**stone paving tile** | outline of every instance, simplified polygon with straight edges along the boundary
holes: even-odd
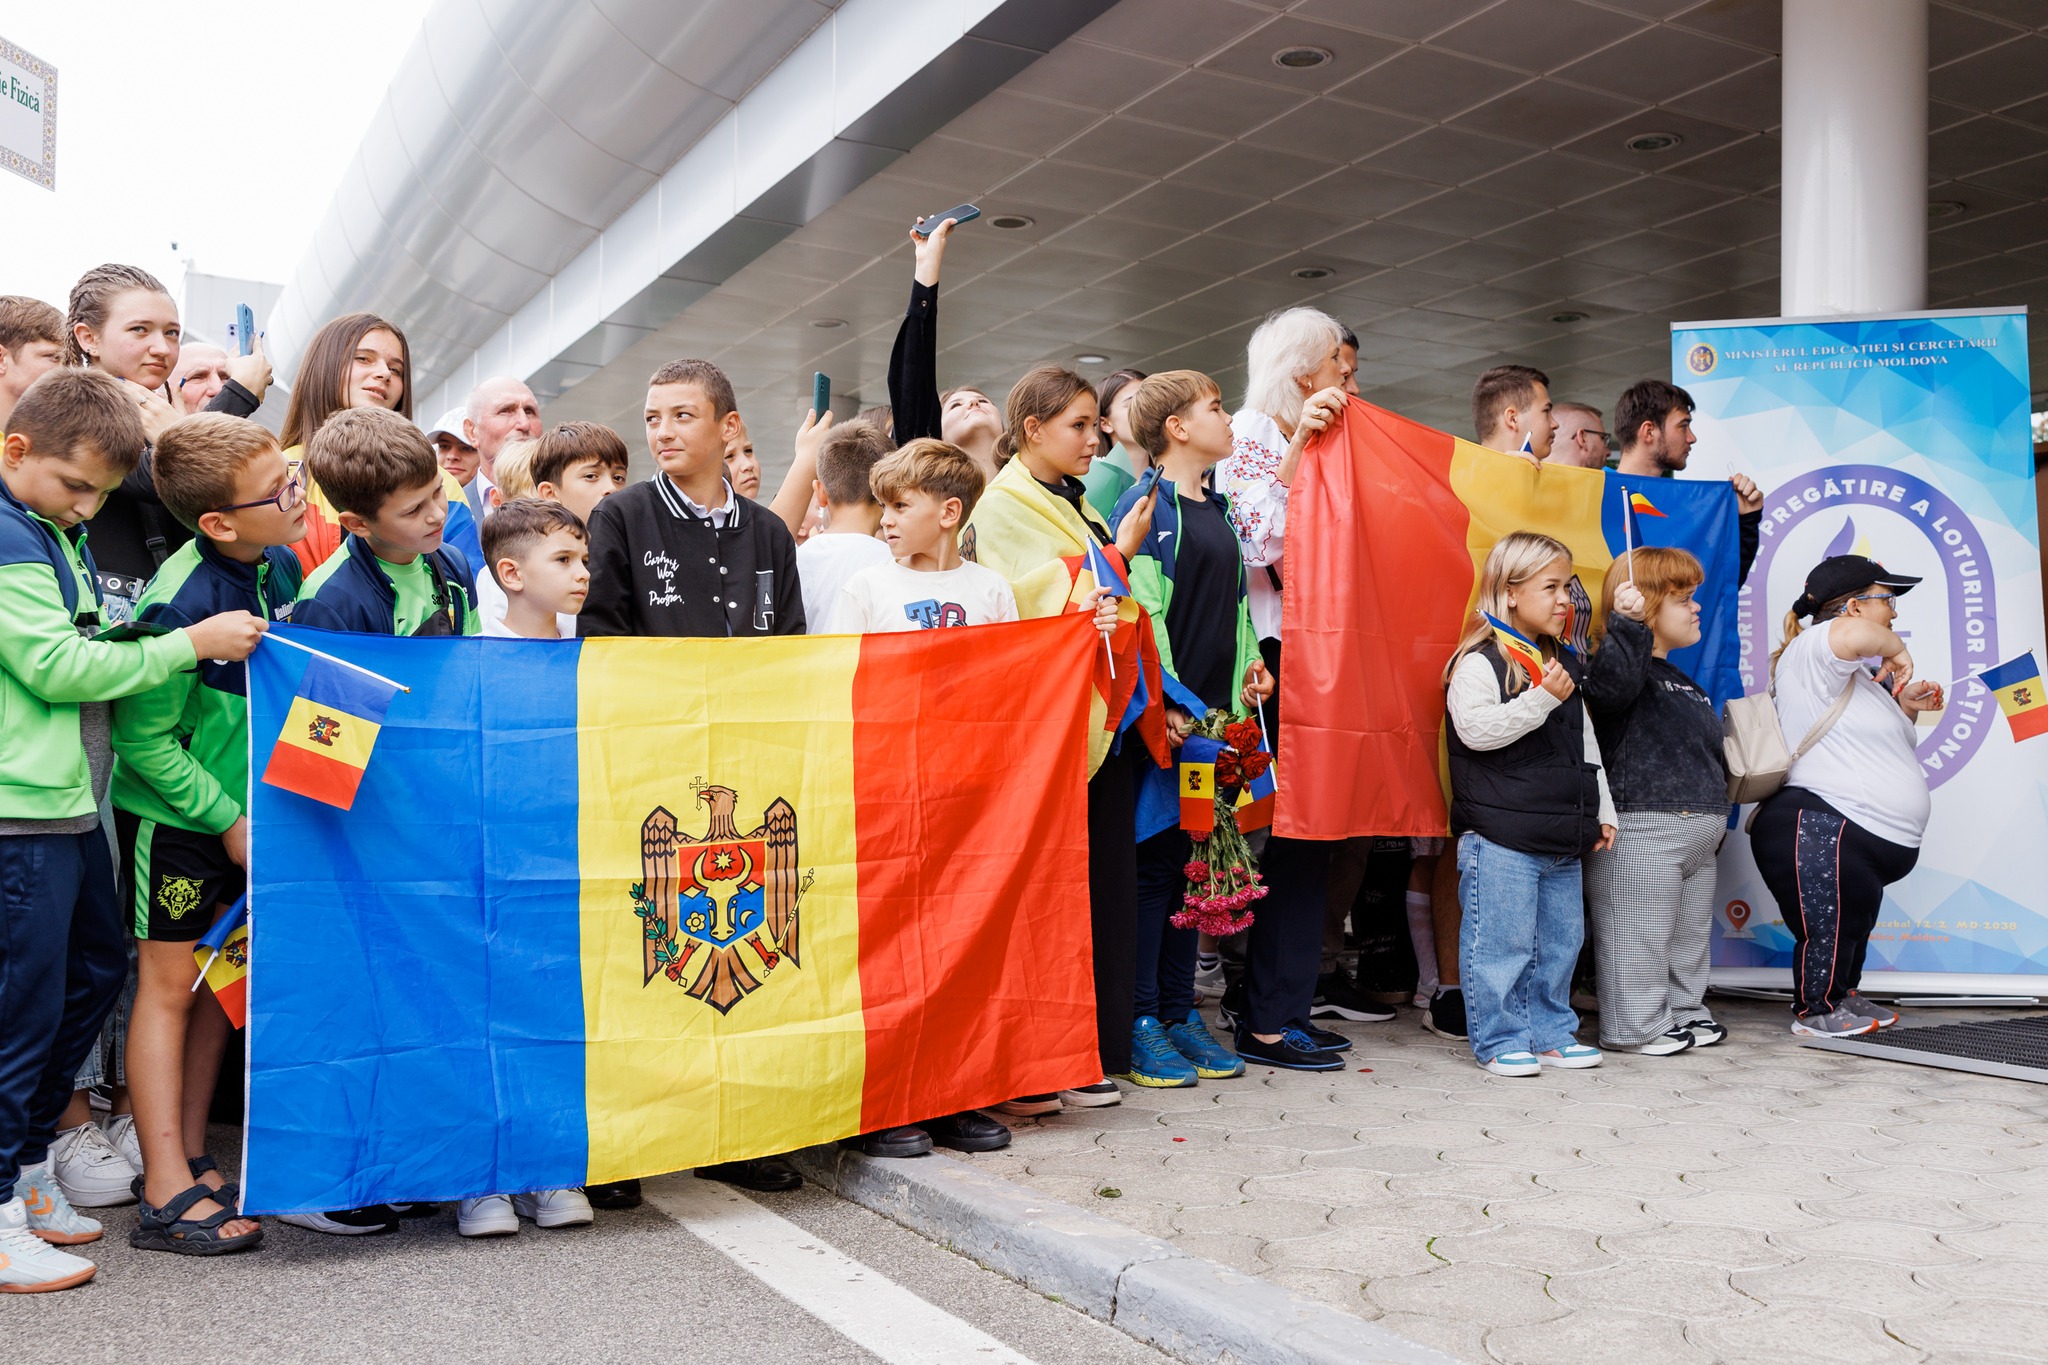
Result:
[[[1547,1276],[1508,1267],[1456,1262],[1419,1274],[1369,1280],[1365,1291],[1368,1298],[1387,1311],[1423,1314],[1494,1325],[1514,1325],[1541,1322],[1564,1315],[1566,1307],[1549,1296]]]
[[[1598,1237],[1586,1228],[1533,1225],[1494,1226],[1467,1234],[1457,1234],[1436,1237],[1427,1248],[1434,1255],[1454,1263],[1479,1262],[1509,1266],[1551,1276],[1615,1265],[1615,1255],[1601,1247]]]
[[[2048,1272],[2038,1263],[2013,1259],[1997,1258],[1976,1261],[1962,1265],[1924,1268],[1914,1272],[1914,1278],[1921,1284],[1956,1297],[1977,1297],[2026,1302],[2048,1307]]]
[[[1956,1294],[1925,1284],[1904,1266],[1829,1258],[1812,1258],[1780,1266],[1736,1271],[1728,1278],[1735,1289],[1761,1303],[1774,1304],[1792,1301],[1811,1301],[1887,1317],[1896,1313],[1937,1313],[1956,1300]]]
[[[1985,1298],[1966,1298],[1939,1312],[1899,1312],[1887,1315],[1887,1327],[1898,1339],[1937,1352],[1952,1345],[1984,1350],[2007,1350],[2017,1346],[2031,1346],[2038,1360],[2043,1343],[2048,1343],[2048,1305]]]
[[[1127,1091],[1120,1107],[1016,1121],[1013,1148],[969,1159],[986,1170],[1339,1307],[1478,1365],[1681,1365],[1826,1359],[2004,1365],[2048,1356],[2048,1087],[1801,1049],[1785,1032],[1781,1006],[1716,1000],[1728,1042],[1667,1060],[1615,1053],[1598,1070],[1515,1081],[1479,1072],[1465,1049],[1423,1033],[1407,1010],[1392,1024],[1341,1027],[1359,1042],[1346,1071],[1308,1075],[1269,1071],[1180,1091]]]
[[[1788,1359],[1898,1363],[1917,1362],[1927,1358],[1924,1349],[1910,1346],[1887,1334],[1879,1316],[1800,1304],[1775,1306],[1743,1316],[1687,1322],[1686,1337],[1709,1353],[1715,1360],[1733,1365],[1784,1365]]]
[[[1487,1334],[1485,1343],[1493,1358],[1525,1365],[1701,1365],[1707,1365],[1714,1357],[1686,1340],[1682,1321],[1654,1314],[1618,1311],[1602,1313],[1597,1334],[1588,1334],[1578,1314],[1530,1325],[1498,1328]]]

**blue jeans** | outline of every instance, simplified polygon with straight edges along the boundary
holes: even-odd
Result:
[[[1468,832],[1459,838],[1457,848],[1461,917],[1459,952],[1470,1047],[1481,1063],[1515,1051],[1546,1052],[1574,1044],[1579,1021],[1569,1002],[1570,981],[1584,938],[1581,863],[1577,857],[1526,854]]]

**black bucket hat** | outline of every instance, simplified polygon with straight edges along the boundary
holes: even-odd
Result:
[[[1831,557],[1818,564],[1807,576],[1803,593],[1792,605],[1792,612],[1801,618],[1811,617],[1826,604],[1866,586],[1875,585],[1889,588],[1896,594],[1902,594],[1923,581],[1920,577],[1890,573],[1878,562],[1864,556],[1844,554]]]

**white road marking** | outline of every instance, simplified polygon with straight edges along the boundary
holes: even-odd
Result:
[[[645,1198],[678,1223],[764,1282],[768,1287],[832,1329],[892,1365],[954,1365],[962,1361],[989,1362],[993,1365],[1033,1365],[1029,1358],[920,1297],[728,1186],[683,1174],[646,1181]]]

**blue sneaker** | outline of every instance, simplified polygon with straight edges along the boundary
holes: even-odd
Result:
[[[1165,1031],[1170,1042],[1183,1058],[1194,1066],[1196,1074],[1202,1080],[1233,1078],[1244,1074],[1245,1066],[1240,1058],[1220,1044],[1209,1031],[1196,1010],[1191,1008],[1184,1020],[1169,1027]]]
[[[1175,1047],[1157,1017],[1148,1015],[1139,1017],[1134,1024],[1132,1043],[1132,1070],[1125,1074],[1127,1079],[1140,1086],[1152,1088],[1183,1088],[1198,1084],[1198,1071]]]

